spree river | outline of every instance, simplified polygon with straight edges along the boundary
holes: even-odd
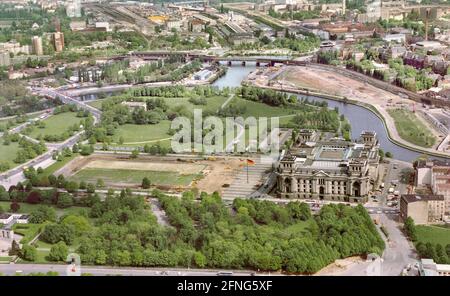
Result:
[[[371,131],[375,131],[381,147],[385,152],[391,152],[395,159],[411,162],[418,158],[422,153],[407,149],[398,145],[397,145],[389,140],[386,129],[383,122],[372,112],[362,107],[351,104],[345,104],[341,102],[323,98],[309,96],[309,98],[318,101],[327,101],[329,108],[338,107],[340,114],[343,114],[350,122],[352,129],[352,138],[359,138],[361,132],[366,130]],[[213,85],[220,87],[236,87],[240,86],[242,80],[246,78],[248,74],[256,69],[255,63],[248,63],[245,67],[240,64],[234,64],[230,67],[225,75],[215,81]],[[431,157],[431,158],[442,159],[444,158]],[[300,97],[304,96],[298,95]]]

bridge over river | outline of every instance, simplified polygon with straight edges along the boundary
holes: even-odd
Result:
[[[129,56],[134,56],[139,57],[145,59],[152,59],[177,55],[185,57],[186,61],[193,60],[197,59],[203,62],[217,63],[221,62],[225,62],[229,65],[232,65],[234,63],[238,63],[243,66],[250,62],[256,63],[256,66],[266,65],[273,66],[276,64],[293,65],[306,65],[305,61],[297,60],[295,58],[288,56],[242,56],[218,56],[210,55],[198,52],[186,51],[148,51],[144,52],[132,52]],[[122,59],[128,56],[117,56],[116,55],[115,59]]]

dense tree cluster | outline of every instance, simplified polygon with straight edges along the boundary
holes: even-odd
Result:
[[[338,58],[338,51],[334,50],[320,50],[317,54],[317,62],[323,64],[333,64]]]
[[[384,248],[384,244],[365,209],[361,206],[329,205],[323,207],[317,216],[312,216],[308,204],[293,201],[285,205],[278,205],[274,202],[243,199],[235,199],[231,209],[225,206],[217,193],[210,195],[202,193],[198,202],[192,192],[185,192],[181,198],[170,197],[156,191],[154,192],[168,217],[171,226],[167,227],[159,225],[144,197],[132,195],[130,190],[123,190],[119,195],[109,192],[103,201],[91,194],[76,203],[87,205],[91,208],[84,213],[72,214],[57,218],[54,209],[44,205],[33,211],[30,218],[34,223],[45,223],[40,239],[52,245],[48,259],[54,261],[65,261],[69,247],[76,242],[79,246],[76,252],[80,254],[83,263],[128,266],[170,266],[224,268],[248,268],[273,271],[282,270],[292,273],[313,273],[339,258],[370,253],[381,253]],[[25,200],[29,194],[39,192],[41,203],[52,205],[62,196],[55,190],[42,191],[34,190],[26,191],[23,185],[19,184],[9,192],[17,200]],[[34,260],[34,251],[30,249],[23,253],[26,260]],[[150,185],[147,179],[142,181],[144,186]]]
[[[435,84],[435,80],[426,75],[432,71],[426,69],[418,70],[413,67],[408,65],[404,65],[402,59],[390,59],[388,62],[390,69],[389,70],[377,70],[370,59],[365,59],[359,62],[352,60],[347,61],[346,66],[347,68],[384,81],[389,81],[391,75],[393,77],[393,83],[411,91],[417,91],[429,89]],[[377,60],[376,56],[371,58]]]
[[[283,269],[290,272],[313,273],[338,258],[375,252],[380,254],[384,247],[384,244],[366,211],[362,207],[352,208],[341,205],[325,206],[316,218],[312,220],[308,206],[299,204],[294,202],[285,207],[269,202],[250,201],[236,199],[233,205],[236,214],[232,215],[222,204],[220,197],[215,194],[211,196],[203,194],[201,203],[196,203],[190,196],[185,196],[181,201],[168,197],[160,197],[163,206],[170,219],[171,225],[176,226],[180,239],[195,246],[206,258],[206,266],[228,268],[242,268],[247,267],[268,270],[274,270]],[[287,227],[306,221],[310,221],[304,232],[288,234],[282,231]]]
[[[165,102],[164,98],[169,98],[188,97],[198,103],[208,97],[229,95],[231,89],[227,88],[220,89],[216,87],[208,86],[198,86],[191,89],[176,85],[178,86],[145,87],[132,90],[128,93],[110,98],[102,103],[102,122],[99,126],[85,129],[87,137],[91,139],[89,144],[94,144],[98,142],[108,143],[112,141],[111,137],[115,134],[116,129],[121,125],[128,124],[156,124],[163,120],[171,120],[179,116],[192,117],[192,112],[185,106],[179,105],[169,108],[169,105]],[[147,111],[143,108],[135,108],[133,109],[121,103],[126,102],[145,102]]]
[[[419,241],[416,245],[416,249],[420,257],[425,258],[429,258],[433,259],[436,263],[441,264],[450,264],[450,244],[446,244],[445,249],[441,244],[437,243],[438,244],[433,244],[429,242],[425,243]]]
[[[279,106],[286,105],[288,98],[288,94],[283,92],[278,92],[273,90],[269,90],[263,89],[256,87],[245,86],[237,89],[235,93],[245,99],[264,103],[271,106]]]
[[[51,107],[53,107],[54,103],[53,101],[40,98],[34,95],[30,94],[26,87],[25,83],[21,81],[14,80],[7,80],[5,81],[0,81],[0,116],[8,116],[21,115],[25,113],[33,112],[45,109]]]
[[[124,192],[119,196],[110,196],[103,202],[99,202],[93,206],[90,215],[100,220],[95,230],[82,237],[78,251],[84,263],[144,266],[190,266],[224,268],[251,268],[265,270],[284,270],[295,273],[313,273],[338,258],[383,251],[384,244],[366,211],[360,206],[355,208],[331,205],[324,207],[317,217],[312,218],[308,206],[295,202],[284,207],[271,202],[236,200],[233,205],[233,212],[224,206],[219,195],[202,194],[200,203],[196,202],[191,193],[186,193],[179,199],[156,193],[173,227],[162,227],[157,225],[153,216],[147,212],[143,199],[129,195]],[[286,228],[294,227],[299,223],[307,223],[306,227],[302,230],[287,232]]]
[[[289,34],[284,38],[277,38],[272,44],[279,48],[287,48],[297,52],[304,53],[310,52],[319,47],[320,43],[320,39],[315,36],[303,36],[303,38],[299,38],[294,35]]]
[[[321,11],[317,10],[313,10],[295,11],[287,11],[282,13],[278,12],[271,8],[270,8],[268,12],[269,16],[280,19],[286,20],[290,19],[291,20],[298,20],[302,21],[306,19],[311,19],[319,17]]]

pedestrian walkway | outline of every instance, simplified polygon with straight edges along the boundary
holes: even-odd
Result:
[[[248,197],[258,189],[263,183],[264,177],[270,173],[271,163],[261,163],[259,159],[255,159],[255,165],[248,165],[248,180],[247,177],[247,166],[244,166],[242,170],[238,173],[229,187],[224,189],[222,196],[225,198]]]

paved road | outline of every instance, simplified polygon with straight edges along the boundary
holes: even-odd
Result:
[[[174,268],[173,269],[163,268],[140,268],[124,267],[124,268],[101,266],[81,266],[81,273],[87,273],[98,276],[114,275],[137,276],[159,276],[163,275],[170,276],[215,276],[222,270],[181,269]],[[13,275],[17,273],[26,274],[38,272],[44,272],[53,271],[58,272],[61,276],[66,274],[67,265],[45,264],[2,264],[0,267],[0,272],[6,275]],[[251,275],[252,271],[233,271],[233,275],[238,276],[247,276]],[[260,275],[269,275],[267,274],[257,273]]]
[[[386,248],[383,254],[382,275],[399,275],[405,267],[409,264],[413,265],[418,262],[417,257],[412,244],[407,239],[400,229],[400,226],[397,222],[397,216],[387,215],[380,215],[380,225],[384,226],[388,232],[388,236],[386,244]]]

